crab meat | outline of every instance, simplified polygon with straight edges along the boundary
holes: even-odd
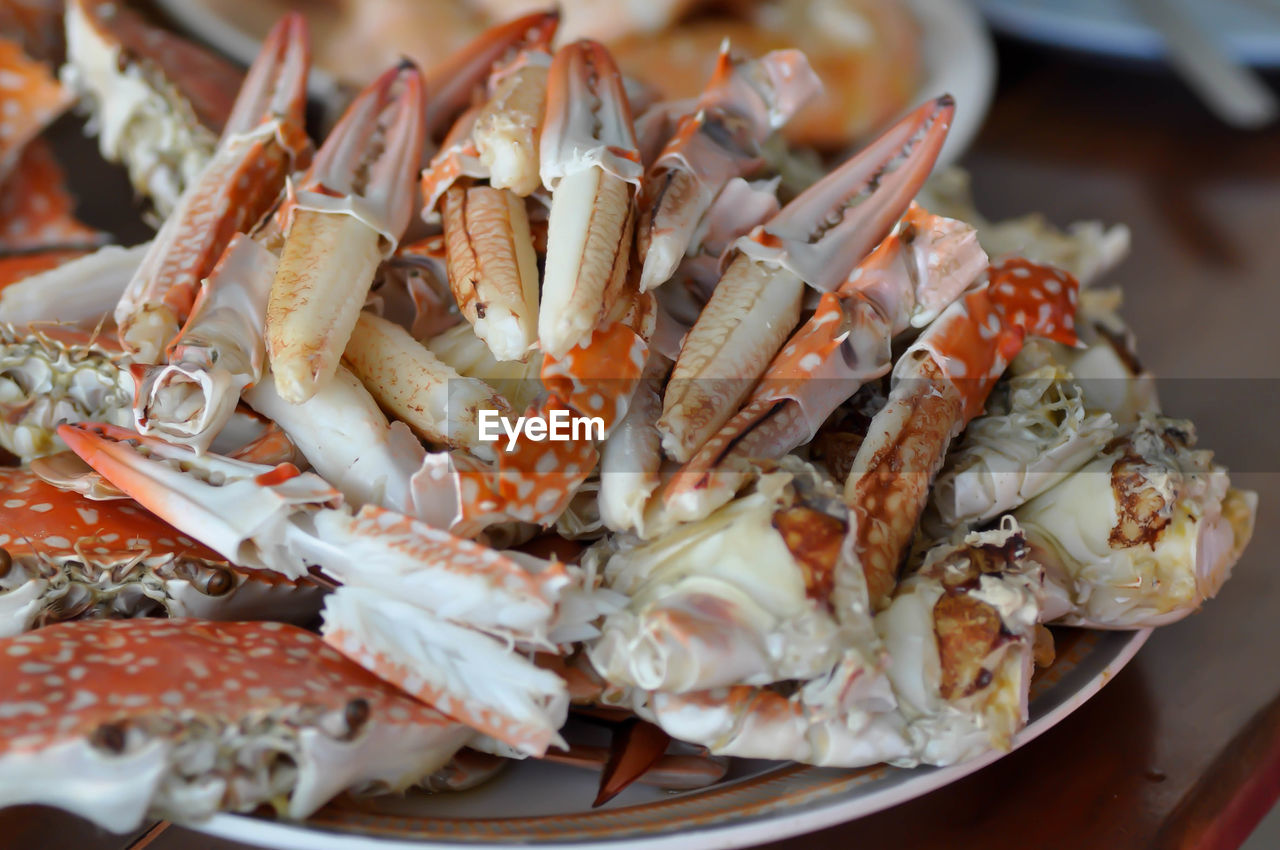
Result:
[[[585,344],[619,298],[627,268],[634,217],[634,200],[643,174],[627,97],[616,67],[604,46],[583,40],[559,49],[551,65],[545,125],[540,142],[540,170],[543,184],[552,192],[544,281],[538,323],[538,340],[545,353],[560,358],[576,345]]]
[[[440,768],[473,732],[374,676],[306,631],[277,623],[221,623],[176,619],[65,623],[0,642],[0,670],[9,686],[2,707],[10,718],[0,743],[0,804],[39,803],[65,808],[117,833],[134,829],[148,816],[192,822],[221,810],[248,811],[267,803],[292,820],[304,818],[341,791],[374,786],[400,791]]]
[[[113,341],[96,334],[65,326],[26,328],[0,324],[0,447],[25,460],[65,449],[54,432],[59,422],[94,420],[120,425],[129,424],[133,382]]]
[[[684,463],[734,414],[797,324],[805,283],[824,291],[836,290],[863,256],[887,235],[927,176],[946,136],[954,106],[946,96],[924,105],[895,125],[861,153],[798,196],[766,224],[734,243],[737,252],[682,345],[664,401],[664,413],[659,425],[666,453]]]
[[[201,280],[211,271],[234,235],[252,227],[276,204],[287,176],[311,148],[303,128],[309,49],[304,19],[296,14],[284,17],[269,34],[243,85],[211,161],[183,193],[176,209],[165,221],[142,264],[116,307],[115,316],[122,344],[138,363],[157,363],[190,312]]]
[[[302,404],[333,376],[382,259],[392,255],[408,224],[412,209],[412,187],[423,144],[423,89],[420,71],[408,63],[389,70],[360,94],[326,140],[301,186],[292,192],[284,213],[286,234],[265,314],[267,347],[277,392],[292,404]]]
[[[454,185],[445,194],[443,204],[449,282],[459,309],[475,331],[499,360],[525,360],[537,340],[538,268],[524,200],[508,190],[480,185],[470,186]]]
[[[28,469],[0,469],[0,487],[7,497],[0,507],[0,561],[5,573],[0,579],[0,635],[7,636],[62,620],[162,615],[224,620],[269,619],[306,623],[320,611],[322,589],[308,579],[290,580],[263,571],[240,569],[128,500],[98,501],[51,486]]]
[[[1232,488],[1225,470],[1212,462],[1211,452],[1195,449],[1195,432],[1192,423],[1146,414],[1076,472],[1014,512],[1032,547],[1032,557],[1046,567],[1058,608],[1049,616],[1067,624],[1101,628],[1137,628],[1161,625],[1181,619],[1217,593],[1252,535],[1257,511],[1257,493]]]

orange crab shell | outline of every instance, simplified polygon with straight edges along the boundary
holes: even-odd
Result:
[[[0,251],[35,251],[96,246],[106,241],[107,235],[80,222],[73,216],[74,202],[65,187],[65,176],[46,143],[38,139],[31,142],[22,152],[16,168],[0,189]]]
[[[5,113],[0,120],[0,178],[4,177],[16,166],[24,148],[34,138],[72,103],[71,95],[58,83],[48,65],[28,58],[19,44],[0,36],[0,100],[4,101]]]
[[[143,547],[152,554],[170,553],[213,563],[228,564],[216,552],[189,538],[130,500],[91,501],[75,493],[60,490],[42,480],[27,468],[0,468],[0,544],[13,557],[49,555],[79,548],[87,555],[100,556],[104,559],[138,553]]]

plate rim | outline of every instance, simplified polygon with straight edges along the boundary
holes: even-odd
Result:
[[[915,768],[905,780],[861,795],[852,789],[807,803],[799,811],[766,811],[724,823],[646,835],[543,841],[528,836],[515,841],[446,840],[372,835],[222,812],[209,820],[184,826],[195,831],[226,839],[287,850],[459,850],[466,847],[527,847],[539,850],[583,850],[590,847],[605,850],[673,850],[694,847],[704,850],[728,850],[788,838],[860,818],[924,795],[971,774],[1007,755],[1003,752],[988,752],[974,759],[945,768]],[[1079,662],[1063,675],[1067,679],[1092,657],[1110,648],[1110,656],[1097,661],[1103,666],[1074,688],[1061,693],[1068,683],[1054,682],[1033,702],[1052,703],[1016,735],[1012,751],[1022,747],[1062,721],[1100,691],[1130,661],[1149,638],[1152,628],[1131,631],[1091,632],[1096,642]]]

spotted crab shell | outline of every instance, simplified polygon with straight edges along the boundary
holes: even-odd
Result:
[[[343,789],[376,786],[400,791],[441,767],[474,733],[383,682],[306,631],[277,623],[220,623],[175,618],[171,620],[85,621],[66,623],[0,641],[0,681],[7,683],[0,701],[0,806],[37,803],[61,807],[114,831],[132,830],[147,816],[188,821],[202,819],[221,809],[249,811],[267,802],[289,818],[302,819]]]
[[[60,490],[37,478],[30,469],[0,469],[0,622],[0,635],[12,635],[63,620],[90,618],[118,618],[153,615],[194,616],[211,619],[269,619],[305,623],[318,615],[324,589],[308,579],[291,580],[274,573],[239,568],[129,500],[93,501],[78,493]]]

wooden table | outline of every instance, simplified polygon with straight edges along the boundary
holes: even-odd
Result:
[[[1237,482],[1261,492],[1259,527],[1253,545],[1218,599],[1183,623],[1158,630],[1133,663],[1087,705],[1035,742],[959,783],[874,816],[772,846],[784,850],[962,847],[1000,848],[1237,847],[1280,794],[1280,571],[1275,566],[1280,544],[1280,451],[1275,433],[1280,421],[1280,128],[1248,136],[1216,126],[1176,80],[1141,67],[1114,67],[1004,46],[1001,89],[985,128],[968,158],[982,210],[996,218],[1038,209],[1060,224],[1085,217],[1127,222],[1134,232],[1134,254],[1118,273],[1145,361],[1161,376],[1166,410],[1195,420],[1204,446],[1215,448]],[[118,850],[134,840],[104,834],[77,819],[46,809],[23,808],[0,813],[0,847]],[[236,846],[171,826],[148,844],[150,850],[230,850]],[[89,197],[86,207],[99,224],[112,219]]]

